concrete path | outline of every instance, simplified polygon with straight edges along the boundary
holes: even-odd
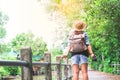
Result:
[[[120,80],[120,75],[115,75],[102,72],[91,70],[90,69],[88,73],[89,77],[89,80]],[[82,77],[80,73],[80,79],[78,80],[82,80]]]

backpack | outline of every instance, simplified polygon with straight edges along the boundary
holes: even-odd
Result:
[[[82,32],[79,34],[75,34],[74,30],[70,36],[69,35],[69,39],[70,47],[71,47],[70,52],[82,52],[88,49],[87,48],[87,47],[85,43],[85,36],[84,32]]]

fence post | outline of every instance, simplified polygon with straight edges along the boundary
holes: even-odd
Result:
[[[64,59],[65,66],[64,67],[64,77],[65,75],[64,80],[68,80],[68,69],[67,65],[68,63],[68,59]]]
[[[28,66],[27,67],[23,66],[25,67],[22,67],[22,80],[33,80],[32,71],[32,51],[30,47],[22,47],[20,50],[21,61],[22,60],[27,61],[28,62]]]
[[[115,61],[113,65],[114,67],[114,74],[116,74],[116,70],[117,66],[116,67],[116,63]]]
[[[117,64],[117,68],[116,71],[117,69],[117,74],[119,74],[119,62],[117,62],[116,66]]]
[[[68,65],[69,69],[68,71],[69,75],[69,80],[72,80],[72,76],[73,78],[72,74],[73,74],[71,63],[71,59],[68,60],[69,67]]]
[[[48,62],[48,64],[45,68],[45,78],[46,76],[45,80],[52,80],[52,76],[51,63],[51,54],[49,52],[45,52],[44,55],[45,62]]]
[[[56,56],[56,62],[60,63],[56,65],[56,70],[57,68],[56,72],[57,70],[57,80],[62,80],[62,76],[61,65],[61,56]]]

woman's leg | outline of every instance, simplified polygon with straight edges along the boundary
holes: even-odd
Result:
[[[81,70],[83,78],[83,80],[88,80],[88,63],[84,63],[82,64],[81,65]]]
[[[74,64],[72,65],[73,73],[73,80],[79,80],[79,65],[78,64]]]

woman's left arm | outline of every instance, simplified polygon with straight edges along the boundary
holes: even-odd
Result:
[[[85,38],[85,43],[87,46],[88,51],[91,57],[94,57],[95,56],[92,50],[92,48],[90,44],[88,36],[86,32],[84,32]]]

